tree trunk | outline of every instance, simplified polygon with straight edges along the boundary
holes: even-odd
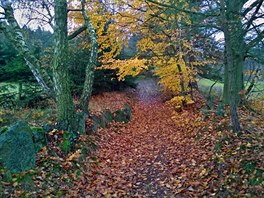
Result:
[[[18,92],[18,100],[21,101],[22,99],[22,92],[23,88],[22,83],[23,82],[19,81]]]
[[[225,56],[224,71],[224,81],[223,96],[223,101],[225,104],[229,104],[230,100],[228,99],[230,98],[229,95],[229,76],[227,70],[228,72],[228,67],[226,57],[226,48],[225,50]]]
[[[237,111],[237,106],[239,105],[240,99],[239,93],[242,89],[241,79],[242,73],[241,69],[239,67],[243,68],[240,62],[241,61],[236,60],[232,53],[228,42],[226,46],[227,66],[226,64],[227,71],[225,72],[229,73],[227,75],[228,79],[225,80],[228,80],[224,83],[228,84],[227,93],[228,100],[230,107],[230,112],[233,129],[235,132],[239,132],[241,130],[240,125],[239,119]]]
[[[225,63],[224,94],[223,98],[224,102],[230,104],[230,114],[234,132],[238,132],[241,130],[240,125],[239,119],[237,111],[237,107],[240,102],[240,92],[243,88],[243,72],[245,52],[245,45],[243,37],[244,33],[240,18],[238,15],[239,11],[241,10],[243,5],[241,1],[237,2],[231,1],[227,1],[226,6],[223,0],[221,1],[222,9],[222,14],[223,20],[222,29],[224,30],[225,42]]]
[[[85,8],[85,0],[82,0],[82,14],[85,20],[85,24],[87,27],[90,39],[91,45],[91,51],[89,61],[87,64],[85,74],[86,72],[84,85],[83,87],[83,91],[81,96],[80,103],[81,109],[84,114],[88,115],[88,110],[89,102],[92,91],[94,79],[94,72],[96,65],[98,54],[98,47],[97,36],[94,28],[90,20],[90,19],[86,13]]]
[[[77,132],[78,128],[77,119],[74,107],[73,99],[71,95],[70,86],[70,80],[68,66],[68,48],[67,25],[67,0],[55,0],[55,51],[53,67],[53,74],[55,90],[56,94],[57,110],[58,123],[60,127],[66,130]]]

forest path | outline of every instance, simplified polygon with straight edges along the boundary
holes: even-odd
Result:
[[[98,170],[99,174],[94,176],[91,183],[88,188],[90,197],[101,197],[103,196],[116,197],[186,197],[181,192],[185,190],[189,191],[186,195],[195,194],[195,185],[201,184],[196,181],[190,181],[187,177],[197,177],[193,171],[197,164],[196,158],[207,160],[206,151],[202,150],[194,140],[182,135],[182,128],[176,125],[172,118],[173,110],[163,103],[160,96],[159,89],[155,81],[151,79],[146,79],[139,82],[135,95],[135,102],[133,108],[132,120],[127,125],[106,129],[101,132],[100,143],[96,156],[99,162]],[[201,173],[197,168],[198,173]]]

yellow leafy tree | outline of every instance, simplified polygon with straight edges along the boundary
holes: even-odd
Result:
[[[132,36],[132,24],[135,23],[135,20],[123,20],[127,18],[121,15],[122,10],[125,6],[122,1],[106,1],[97,0],[87,3],[87,6],[89,11],[87,12],[96,31],[99,48],[98,52],[100,56],[99,55],[99,60],[103,65],[97,69],[117,69],[118,71],[119,80],[124,80],[127,75],[135,76],[139,74],[143,69],[147,69],[147,66],[145,64],[146,61],[136,56],[128,60],[120,60],[116,59],[122,50],[124,46],[127,46],[129,38]],[[71,12],[69,16],[72,26],[80,26],[80,24],[83,24],[83,19],[80,12]],[[76,1],[72,1],[70,9],[74,10],[78,10],[80,6]],[[90,45],[89,41],[84,41],[82,44],[83,48],[89,49]]]
[[[150,65],[155,67],[154,73],[159,76],[161,85],[174,93],[174,97],[169,102],[180,108],[183,104],[189,104],[193,103],[191,92],[191,83],[195,81],[196,71],[196,67],[212,62],[202,58],[202,52],[194,48],[194,42],[188,39],[188,32],[181,27],[182,24],[193,25],[190,16],[186,13],[178,13],[152,3],[147,1],[139,0],[118,0],[106,1],[96,0],[88,3],[89,11],[88,13],[95,28],[98,37],[100,60],[102,63],[102,68],[114,69],[118,69],[119,80],[123,80],[128,75],[136,76]],[[138,50],[138,54],[128,60],[117,60],[116,58],[119,54],[124,46],[128,44],[128,40],[134,34],[139,35],[140,39],[137,46]],[[72,24],[81,24],[81,17],[74,13],[71,17]],[[183,0],[178,0],[173,3],[180,5],[183,8],[188,8],[188,3]],[[89,42],[85,42],[83,47],[89,47]],[[78,8],[78,5],[74,4],[74,9]]]
[[[147,54],[149,57],[151,63],[155,68],[154,73],[160,77],[160,83],[165,88],[173,92],[175,96],[168,102],[173,104],[175,107],[179,108],[184,104],[191,104],[194,102],[192,99],[191,85],[195,80],[197,66],[200,66],[212,62],[212,60],[209,61],[202,58],[202,53],[193,47],[194,46],[193,41],[187,39],[189,33],[181,27],[181,24],[186,24],[191,26],[192,22],[188,14],[169,11],[154,4],[147,3],[142,7],[146,7],[146,11],[143,16],[139,17],[144,21],[142,23],[143,27],[140,32],[142,36],[142,38],[138,44],[138,48],[140,49],[140,53]],[[188,8],[188,5],[186,1],[175,1],[175,4],[181,4],[181,8]],[[138,11],[141,7],[132,7]]]

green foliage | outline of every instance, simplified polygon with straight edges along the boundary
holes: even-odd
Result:
[[[35,80],[30,70],[27,65],[26,65],[23,57],[11,44],[3,34],[0,34],[1,38],[0,43],[0,82],[3,81],[16,82],[20,81],[29,82],[35,81]],[[38,58],[40,58],[40,56],[43,52],[44,48],[48,47],[47,46],[52,44],[49,40],[52,38],[51,33],[43,31],[39,29],[35,31],[35,32],[29,29],[25,28],[23,30],[26,36],[28,43],[28,44],[31,49],[33,54]]]
[[[9,170],[3,169],[1,171],[3,174],[3,180],[7,182],[12,182],[13,177],[11,172]]]
[[[30,70],[21,56],[14,56],[16,57],[12,57],[5,65],[1,65],[1,74],[0,81],[18,82],[19,81],[32,81],[34,80],[32,74]]]
[[[241,166],[246,173],[246,174],[251,175],[252,175],[249,180],[249,184],[253,186],[260,185],[261,185],[262,182],[264,182],[264,170],[258,168],[255,162],[253,161],[242,161],[241,164]]]
[[[71,140],[70,133],[66,131],[65,130],[63,136],[62,141],[61,148],[64,154],[70,153],[69,152],[71,149]]]
[[[25,172],[27,173],[19,174],[15,181],[20,184],[23,190],[26,191],[33,191],[34,189],[34,182],[32,178],[34,174],[34,172]]]
[[[253,173],[256,168],[256,166],[255,162],[251,161],[249,162],[242,162],[242,164],[241,164],[243,168],[246,172],[248,174],[249,174]]]
[[[45,130],[41,127],[31,127],[33,138],[33,140],[36,153],[37,152],[42,149],[46,144],[47,146],[47,140]]]
[[[4,108],[11,108],[32,107],[36,107],[43,108],[47,107],[48,103],[47,98],[44,93],[41,89],[39,85],[36,83],[26,83],[20,82],[18,83],[6,83],[0,84],[0,106]]]

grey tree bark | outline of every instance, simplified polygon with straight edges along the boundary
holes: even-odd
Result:
[[[87,28],[90,37],[91,47],[92,45],[91,49],[89,61],[87,64],[85,73],[86,73],[84,85],[83,90],[80,101],[82,111],[85,113],[88,113],[88,101],[90,100],[90,96],[91,96],[94,78],[94,70],[96,66],[97,59],[98,53],[98,47],[97,36],[94,28],[89,18],[86,13],[85,6],[85,0],[82,0],[81,5],[82,3],[82,14],[85,20],[85,24]]]

